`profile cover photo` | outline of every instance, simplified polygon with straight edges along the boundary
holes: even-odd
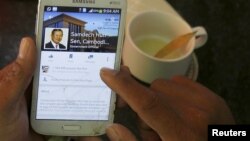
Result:
[[[68,28],[46,28],[45,31],[45,42],[44,49],[49,50],[67,50],[67,46],[65,45],[67,45],[68,37]]]

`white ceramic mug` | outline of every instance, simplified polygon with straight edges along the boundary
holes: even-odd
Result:
[[[126,28],[126,32],[124,45],[122,58],[123,60],[123,64],[129,67],[132,75],[143,82],[150,83],[158,78],[163,78],[168,79],[175,75],[185,75],[192,60],[192,54],[194,49],[200,47],[206,43],[207,39],[207,34],[206,30],[202,27],[197,27],[191,28],[189,24],[184,20],[180,17],[169,13],[158,11],[146,11],[136,15],[128,22],[128,26]],[[196,31],[195,38],[191,39],[185,49],[185,52],[177,57],[168,59],[161,59],[154,57],[154,54],[161,48],[165,46],[168,42],[177,37],[184,34],[188,33]]]

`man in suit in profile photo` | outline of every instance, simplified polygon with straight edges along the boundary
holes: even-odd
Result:
[[[45,49],[49,49],[62,50],[66,50],[66,46],[64,46],[64,45],[60,43],[63,37],[63,33],[62,29],[53,29],[51,33],[51,41],[45,44]]]

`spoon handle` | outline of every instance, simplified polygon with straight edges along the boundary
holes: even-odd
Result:
[[[195,36],[196,32],[190,32],[192,33],[188,33],[180,36],[174,39],[169,43],[158,51],[155,55],[155,57],[159,58],[163,58],[165,57],[177,49],[182,48],[184,48],[193,37]]]

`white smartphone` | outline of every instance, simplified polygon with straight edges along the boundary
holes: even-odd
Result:
[[[115,105],[115,94],[106,85],[101,79],[99,74],[101,67],[106,67],[115,69],[119,69],[121,60],[121,49],[123,44],[126,8],[127,3],[126,0],[39,0],[36,28],[36,41],[38,49],[38,66],[34,78],[31,117],[31,123],[32,127],[36,132],[46,135],[69,136],[95,136],[105,134],[105,127],[109,124],[113,122]]]

